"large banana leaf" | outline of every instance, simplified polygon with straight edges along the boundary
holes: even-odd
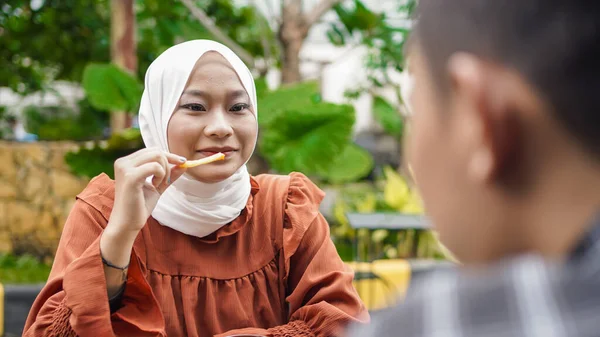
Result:
[[[372,156],[365,149],[353,144],[349,144],[341,153],[333,159],[325,172],[321,174],[328,179],[330,183],[342,183],[356,181],[368,175],[371,171],[374,164]]]
[[[305,82],[290,86],[285,86],[277,90],[270,92],[265,88],[266,84],[258,82],[257,89],[257,93],[259,101],[259,113],[258,115],[260,127],[268,127],[277,116],[290,110],[300,110],[305,109],[320,101],[318,82]],[[279,119],[285,119],[285,116]]]
[[[295,85],[283,87],[273,92],[267,92],[261,87],[259,98],[259,122],[261,129],[260,151],[274,170],[283,173],[300,171],[310,175],[316,175],[334,183],[341,183],[357,180],[367,175],[373,167],[372,156],[366,151],[351,143],[352,129],[355,119],[355,113],[353,107],[322,102],[317,82],[306,82]]]
[[[138,107],[141,97],[143,89],[142,85],[138,79],[113,64],[102,64],[92,63],[87,65],[84,71],[82,84],[91,105],[96,109],[108,111],[121,111],[134,112]]]
[[[354,121],[354,110],[351,106],[326,103],[320,102],[291,108],[291,103],[286,110],[280,110],[272,116],[268,116],[268,122],[263,123],[261,131],[260,151],[274,169],[282,173],[287,173],[293,171],[301,171],[308,174],[317,174],[327,171],[331,164],[333,159],[340,155],[350,141],[351,131]]]

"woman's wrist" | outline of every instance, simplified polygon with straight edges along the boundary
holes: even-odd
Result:
[[[129,265],[131,253],[135,239],[138,233],[128,230],[124,231],[120,231],[110,227],[110,224],[104,231],[100,239],[100,252],[103,260],[109,262],[109,265],[115,266],[123,268]]]
[[[129,264],[134,241],[137,234],[130,231],[123,232],[112,229],[110,224],[101,235],[100,242],[100,253],[104,268],[106,280],[107,292],[110,299],[121,291],[127,279],[128,269]]]

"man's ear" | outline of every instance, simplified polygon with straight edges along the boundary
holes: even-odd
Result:
[[[459,109],[455,113],[459,114],[460,128],[459,132],[464,132],[466,139],[464,140],[468,150],[467,157],[467,168],[469,175],[474,181],[491,183],[502,175],[513,154],[517,130],[510,98],[510,91],[505,90],[505,78],[502,69],[468,53],[455,53],[449,60],[447,69],[452,89],[452,94]]]

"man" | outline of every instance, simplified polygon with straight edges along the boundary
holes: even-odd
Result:
[[[354,332],[353,336],[516,336],[563,337],[600,336],[600,2],[587,0],[530,0],[508,1],[472,0],[421,0],[410,52],[414,89],[410,98],[413,114],[407,147],[409,163],[413,170],[428,213],[442,240],[464,264],[460,271],[445,272],[418,282],[401,305],[373,319],[372,326]]]

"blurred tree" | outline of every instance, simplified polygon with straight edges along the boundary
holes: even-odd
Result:
[[[109,24],[110,14],[107,0],[6,0],[0,6],[0,86],[7,86],[19,93],[24,94],[45,89],[48,82],[53,79],[64,79],[74,81],[79,81],[84,68],[88,62],[105,62],[109,60]]]
[[[39,140],[74,140],[78,141],[97,140],[103,138],[103,128],[107,123],[110,116],[104,112],[96,110],[89,106],[89,102],[84,99],[78,103],[80,113],[76,113],[73,109],[62,106],[48,106],[44,107],[32,106],[28,106],[24,108],[21,115],[25,124],[27,131],[39,136]]]
[[[287,1],[282,1],[282,16],[278,36],[283,50],[282,55],[282,68],[281,72],[282,76],[281,80],[283,84],[297,82],[301,80],[300,71],[300,50],[310,30],[321,18],[325,13],[332,9],[333,6],[343,0],[320,0],[312,9],[307,12],[303,10],[303,0],[289,0]]]
[[[330,41],[336,45],[354,44],[368,46],[370,53],[366,65],[372,71],[369,77],[371,83],[379,87],[393,83],[386,70],[392,67],[401,71],[404,63],[403,54],[403,44],[410,27],[391,24],[389,15],[385,13],[377,13],[368,8],[362,0],[319,0],[308,11],[302,0],[279,0],[282,15],[274,20],[278,23],[277,34],[280,49],[281,81],[285,84],[298,82],[302,80],[300,74],[300,51],[311,28],[317,24],[324,14],[333,9],[339,18],[339,22],[332,23],[330,30],[327,34]],[[204,11],[192,0],[180,0],[207,29],[216,37],[239,54],[246,63],[260,70],[265,65],[259,63],[240,45],[223,31],[210,14]],[[403,13],[407,23],[416,5],[416,0],[396,0],[391,2],[396,5],[401,21]],[[268,57],[268,52],[262,55]]]
[[[136,19],[134,9],[134,0],[111,0],[110,4],[111,14],[111,29],[110,40],[111,62],[125,71],[129,73],[135,73],[137,69],[136,40],[135,35]],[[120,132],[126,128],[131,126],[131,118],[126,111],[121,110],[111,111],[111,118],[110,125],[112,132]]]
[[[401,68],[403,63],[402,42],[407,29],[394,27],[388,23],[386,14],[375,14],[359,0],[320,0],[307,11],[301,0],[280,0],[281,16],[275,19],[277,26],[272,29],[265,17],[253,5],[236,6],[233,0],[182,0],[178,1],[136,0],[134,6],[137,22],[137,57],[139,62],[138,75],[142,78],[150,62],[165,49],[178,42],[200,38],[213,38],[229,46],[251,67],[264,74],[269,64],[280,64],[282,71],[282,83],[300,82],[300,50],[310,30],[329,10],[334,9],[340,20],[333,24],[328,36],[334,44],[341,45],[348,43],[367,45],[372,52],[367,66],[375,71],[390,67]],[[7,0],[0,7],[0,86],[9,86],[18,92],[25,93],[43,89],[47,80],[54,79],[80,80],[85,66],[90,62],[106,62],[110,60],[110,35],[111,1],[105,0]],[[416,0],[397,0],[399,11],[410,12]],[[371,75],[374,84],[383,85],[382,80],[377,78],[386,74]],[[362,37],[357,41],[349,38],[356,35]],[[117,3],[126,3],[134,0],[121,1],[111,0]]]
[[[334,8],[340,20],[331,24],[330,28],[327,34],[331,43],[340,46],[351,44],[367,46],[368,52],[365,62],[368,81],[360,84],[354,89],[347,92],[348,98],[357,98],[362,92],[368,92],[375,96],[373,107],[374,117],[387,133],[399,139],[402,134],[404,122],[402,116],[397,111],[403,108],[403,99],[401,94],[399,81],[390,77],[392,71],[403,72],[405,64],[404,45],[410,32],[412,15],[416,6],[416,0],[396,0],[395,18],[391,18],[387,12],[376,13],[368,9],[362,0],[352,0],[337,4]],[[377,90],[383,88],[393,88],[398,105],[394,106],[378,94]]]
[[[373,161],[369,153],[352,143],[352,129],[355,119],[355,111],[351,105],[339,105],[321,101],[318,84],[313,82],[307,82],[283,87],[275,91],[268,91],[262,79],[257,81],[258,98],[261,103],[258,123],[261,129],[257,150],[254,154],[254,159],[265,160],[269,167],[254,170],[254,174],[266,172],[269,168],[278,173],[288,173],[294,171],[299,171],[323,181],[334,183],[342,183],[359,180],[369,174],[373,166]],[[106,148],[97,147],[90,150],[83,150],[67,155],[67,162],[76,174],[88,177],[92,177],[103,172],[111,174],[113,161],[144,146],[138,130],[129,129],[126,134],[114,134]],[[133,78],[125,79],[126,73],[114,73],[119,70],[113,65],[91,65],[86,71],[84,82],[89,98],[110,104],[106,109],[119,107],[125,109],[136,101],[129,102],[122,96],[119,88]],[[99,74],[103,75],[108,73],[112,75],[107,78],[95,78]],[[98,85],[98,83],[109,83],[109,85]],[[111,67],[111,71],[102,67]]]
[[[269,65],[280,64],[282,69],[282,82],[288,84],[300,81],[300,51],[309,31],[332,7],[340,18],[339,37],[359,31],[366,37],[354,43],[364,44],[375,50],[379,40],[393,42],[392,33],[383,17],[372,12],[358,0],[347,0],[342,3],[355,5],[349,8],[337,6],[343,0],[320,0],[309,9],[304,8],[301,0],[281,0],[281,15],[274,29],[254,5],[236,6],[233,0],[183,0],[170,2],[159,0],[96,1],[52,0],[11,0],[0,8],[0,46],[12,46],[6,50],[0,48],[5,55],[0,61],[0,68],[11,60],[27,59],[12,76],[0,77],[0,85],[10,85],[23,93],[45,87],[46,80],[57,79],[82,80],[89,101],[95,109],[117,111],[136,111],[141,91],[140,80],[151,61],[167,48],[176,43],[196,38],[213,38],[229,46],[251,67],[264,74]],[[261,100],[261,126],[269,119],[275,127],[264,127],[259,146],[261,154],[275,170],[282,172],[301,170],[332,182],[351,181],[362,177],[372,169],[372,158],[363,150],[353,145],[351,141],[354,112],[350,106],[320,102],[319,87],[307,89],[299,86],[266,94]],[[117,2],[123,7],[113,6],[113,18],[130,18],[123,21],[113,20],[113,45],[131,44],[133,26],[132,5],[136,15],[137,76],[132,76],[112,65],[108,65],[109,58],[111,5]],[[136,67],[131,46],[124,46],[130,48],[126,58],[116,55],[113,47],[113,60],[131,70]],[[33,37],[35,42],[33,46],[20,43]],[[388,120],[390,108],[381,110]],[[29,80],[32,85],[24,87],[20,84]],[[396,49],[389,48],[389,58]],[[129,32],[124,38],[120,34],[125,31]],[[60,43],[55,43],[57,35]]]
[[[67,80],[80,83],[86,65],[91,62],[102,63],[111,61],[111,9],[109,0],[5,0],[0,3],[0,86],[7,86],[19,93],[24,94],[46,89],[52,80]],[[136,0],[134,4],[137,26],[135,30],[137,42],[138,77],[143,78],[147,67],[162,51],[176,43],[191,39],[216,38],[192,14],[180,1]],[[211,18],[224,34],[230,37],[254,57],[262,57],[265,53],[272,55],[277,52],[275,48],[265,51],[262,40],[271,38],[274,47],[275,36],[260,13],[252,6],[235,6],[233,0],[194,0],[196,4]]]
[[[302,0],[280,0],[281,14],[281,18],[277,20],[279,24],[278,29],[277,36],[281,52],[280,65],[281,63],[281,82],[284,84],[296,83],[302,80],[300,72],[300,52],[303,44],[310,30],[322,17],[326,13],[343,0],[320,0],[309,11],[305,10]],[[225,32],[221,31],[220,26],[216,24],[209,14],[205,12],[191,0],[180,0],[209,31],[216,37],[231,48],[249,65],[259,70],[265,70],[269,62],[259,63],[234,40],[230,39]],[[268,46],[268,41],[262,39],[263,45]],[[263,56],[270,56],[264,52]],[[265,46],[265,51],[270,49]]]

